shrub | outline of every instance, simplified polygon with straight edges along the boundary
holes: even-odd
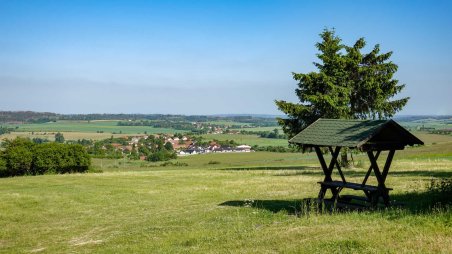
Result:
[[[51,173],[60,173],[83,172],[87,171],[91,165],[91,161],[89,156],[85,149],[80,145],[76,144],[64,144],[52,142],[48,143],[36,144],[27,139],[16,138],[15,140],[6,142],[5,149],[2,156],[0,166],[0,176],[36,175]]]
[[[210,161],[206,164],[212,165],[216,164],[220,164],[220,162],[218,161]]]
[[[177,161],[174,163],[170,161],[166,161],[168,162],[165,162],[159,165],[164,167],[169,166],[188,166],[188,164],[186,163]]]

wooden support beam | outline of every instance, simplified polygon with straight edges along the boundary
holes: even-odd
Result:
[[[383,179],[383,183],[385,181],[389,171],[391,164],[393,158],[395,153],[395,150],[390,150],[386,161],[384,167],[382,174]]]
[[[384,181],[381,173],[374,155],[372,151],[368,151],[367,153],[376,177],[379,184],[380,185],[384,186]]]
[[[364,179],[362,183],[362,185],[365,185],[371,173],[373,168],[372,165],[371,165],[368,170]],[[378,158],[381,152],[381,150],[378,150],[375,156],[375,160],[378,160]]]
[[[342,147],[335,147],[334,153],[331,146],[330,148],[329,146],[329,150],[332,152],[332,156],[328,169],[330,175],[331,175],[335,165],[336,165],[337,161],[337,158],[339,154],[339,152],[341,148]]]
[[[343,182],[346,183],[345,177],[342,171],[339,163],[336,157],[335,164],[336,168],[337,168]],[[334,157],[334,153],[332,147],[329,147],[329,150],[332,156],[333,157]],[[338,148],[337,146],[336,149]],[[339,149],[340,151],[340,146]]]
[[[331,174],[328,174],[328,168],[326,164],[325,160],[321,151],[319,147],[317,146],[314,147],[318,158],[321,165],[322,170],[324,171],[325,179],[324,181],[332,181]]]

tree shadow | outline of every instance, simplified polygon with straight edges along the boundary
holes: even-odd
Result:
[[[388,208],[383,207],[382,205],[376,208],[357,203],[334,203],[331,199],[321,203],[315,198],[280,200],[232,200],[221,203],[220,206],[245,207],[267,210],[273,213],[286,212],[287,214],[301,217],[313,213],[319,214],[320,213],[325,214],[355,212],[376,212],[391,211],[395,209],[399,211],[398,216],[401,214],[411,214],[428,213],[437,212],[439,208],[448,211],[452,211],[452,196],[448,193],[443,193],[427,191],[425,192],[408,192],[404,194],[396,194],[390,196],[392,206]]]
[[[218,205],[222,206],[245,207],[249,207],[259,209],[263,209],[269,211],[273,213],[278,213],[283,211],[288,213],[290,215],[299,215],[302,207],[305,204],[311,203],[311,199],[302,199],[298,200],[237,200],[227,201]]]
[[[452,178],[452,171],[437,171],[419,170],[416,171],[397,171],[389,172],[388,177],[406,176],[419,177],[425,177],[446,178]],[[275,176],[292,176],[309,175],[307,176],[316,175],[323,175],[323,171],[319,170],[318,171],[314,170],[309,170],[310,169],[320,169],[313,167],[312,168],[308,168],[308,171],[300,171],[288,173],[283,173],[285,174],[279,173],[275,174]],[[346,177],[356,177],[365,176],[365,171],[351,170],[344,169],[343,172]],[[374,175],[373,170],[371,175]]]

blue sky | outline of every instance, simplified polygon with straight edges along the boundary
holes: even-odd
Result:
[[[280,114],[273,102],[276,98],[297,102],[294,92],[297,83],[291,78],[291,72],[307,72],[315,70],[312,64],[316,59],[315,43],[319,41],[318,35],[325,27],[334,28],[346,44],[350,44],[360,37],[365,37],[369,47],[379,43],[383,51],[394,51],[392,59],[400,67],[395,77],[407,86],[400,96],[410,96],[411,100],[400,114],[452,114],[452,5],[450,1],[194,1],[37,1],[0,0],[0,110],[27,110],[63,113],[148,113],[203,114],[243,113]]]

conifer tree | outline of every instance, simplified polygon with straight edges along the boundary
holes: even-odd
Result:
[[[398,66],[389,60],[393,52],[381,53],[378,43],[370,53],[363,54],[361,51],[366,45],[364,38],[358,39],[353,46],[347,46],[343,44],[341,39],[336,35],[334,30],[325,29],[320,35],[322,41],[315,45],[319,52],[317,56],[321,62],[313,64],[317,67],[318,72],[300,73],[292,73],[294,80],[298,81],[298,87],[295,92],[301,102],[295,103],[279,100],[274,101],[278,108],[288,116],[284,118],[277,118],[287,136],[292,137],[319,118],[356,119],[382,119],[390,117],[402,109],[408,101],[408,97],[396,100],[390,100],[405,87],[398,84],[398,80],[392,78]]]

